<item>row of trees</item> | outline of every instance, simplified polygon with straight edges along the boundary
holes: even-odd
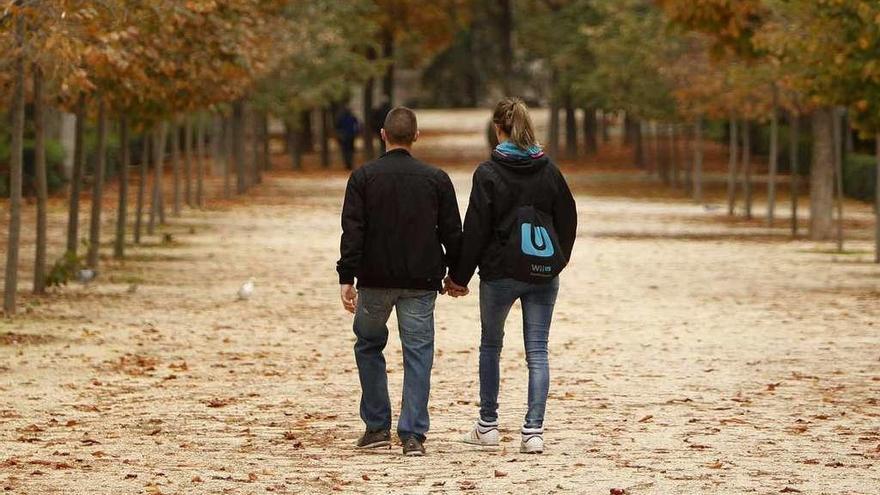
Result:
[[[388,31],[398,20],[374,2],[255,0],[100,0],[11,0],[0,7],[0,87],[10,115],[9,224],[3,307],[7,315],[15,314],[21,230],[23,160],[26,129],[33,129],[37,216],[34,293],[43,294],[49,284],[59,283],[81,266],[97,270],[100,260],[102,210],[105,185],[114,171],[119,187],[114,257],[124,258],[127,235],[139,243],[144,226],[149,235],[165,220],[165,198],[169,195],[171,215],[180,215],[187,207],[200,207],[205,201],[204,175],[211,172],[210,163],[223,174],[224,195],[241,194],[260,181],[260,172],[268,167],[268,121],[270,114],[288,124],[293,164],[299,166],[307,111],[341,100],[351,88],[388,73],[392,65],[382,51],[393,51],[394,43],[404,36],[402,27]],[[46,163],[45,159],[46,113],[49,108],[76,114],[73,167],[68,187],[69,211],[66,251],[52,271],[48,270]],[[88,179],[91,201],[87,241],[80,240],[80,202]],[[133,222],[128,212],[129,182],[137,184]],[[96,133],[94,146],[85,136]]]
[[[858,133],[865,144],[880,137],[880,64],[875,58],[880,49],[880,4],[861,0],[808,0],[792,2],[769,0],[563,0],[523,0],[517,4],[525,14],[518,28],[518,42],[526,61],[534,57],[544,62],[551,94],[550,151],[569,158],[577,154],[575,108],[583,108],[585,144],[580,148],[593,153],[596,148],[596,109],[626,113],[625,140],[633,145],[633,163],[654,170],[666,183],[677,185],[680,177],[695,198],[702,196],[703,141],[708,122],[727,122],[730,154],[728,177],[728,211],[733,216],[739,209],[748,219],[753,216],[755,162],[752,152],[757,129],[769,133],[769,160],[767,224],[775,222],[779,172],[785,164],[792,173],[792,231],[797,236],[796,212],[801,175],[809,174],[810,221],[809,237],[818,240],[837,238],[842,245],[843,154],[852,148],[852,134]],[[560,112],[564,115],[567,139],[560,150]],[[805,142],[812,144],[809,158],[801,151]],[[880,231],[878,227],[878,263],[880,259]]]

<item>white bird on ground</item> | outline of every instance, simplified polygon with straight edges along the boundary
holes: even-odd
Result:
[[[90,269],[82,269],[77,272],[76,276],[76,280],[80,283],[87,284],[95,279],[97,275],[97,271]]]
[[[255,288],[255,279],[252,277],[240,287],[238,291],[238,300],[247,300],[253,295]]]

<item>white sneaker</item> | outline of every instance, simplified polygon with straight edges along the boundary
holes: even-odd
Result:
[[[472,430],[463,436],[462,441],[468,444],[482,446],[499,446],[500,436],[497,421],[493,422],[485,422],[481,420],[476,422]]]
[[[544,447],[543,432],[543,428],[522,428],[522,436],[520,448],[520,453],[531,454],[538,454],[543,452]]]

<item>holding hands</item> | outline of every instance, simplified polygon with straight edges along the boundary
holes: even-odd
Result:
[[[444,285],[442,293],[450,296],[455,298],[468,295],[470,290],[467,287],[459,285],[452,280],[450,276],[447,275],[444,280]]]

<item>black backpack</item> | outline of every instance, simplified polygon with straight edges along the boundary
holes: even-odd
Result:
[[[555,229],[552,215],[534,206],[534,199],[529,192],[516,188],[506,179],[501,171],[494,170],[511,193],[513,203],[509,212],[501,223],[502,253],[504,265],[513,279],[530,283],[548,283],[561,273],[567,264],[567,259],[562,249]]]

